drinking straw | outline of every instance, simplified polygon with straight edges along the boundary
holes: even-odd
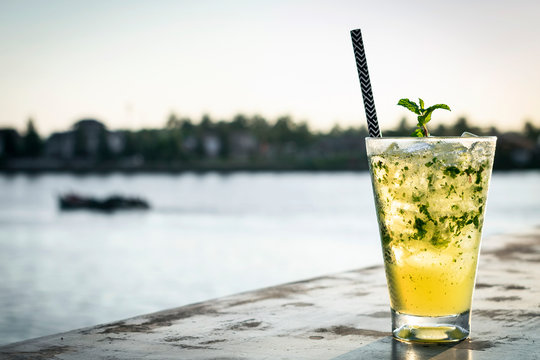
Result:
[[[361,87],[369,134],[370,137],[381,137],[381,135],[377,118],[369,76],[366,58],[364,50],[364,46],[360,29],[351,30],[351,35],[358,73]]]

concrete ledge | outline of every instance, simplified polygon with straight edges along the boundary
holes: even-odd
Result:
[[[364,359],[540,359],[540,231],[526,235],[500,236],[484,239],[473,306],[472,325],[472,338],[455,345],[408,345],[393,340],[390,335],[390,315],[383,266],[372,267],[263,289],[181,307],[111,323],[25,341],[0,347],[0,359],[235,359],[337,359],[341,360]]]

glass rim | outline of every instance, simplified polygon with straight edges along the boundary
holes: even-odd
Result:
[[[427,141],[448,140],[471,141],[477,140],[481,140],[485,141],[490,140],[497,140],[497,136],[476,136],[472,137],[452,136],[440,136],[418,137],[409,137],[403,136],[405,137],[365,137],[365,140],[374,141],[407,141],[411,142],[418,141]]]

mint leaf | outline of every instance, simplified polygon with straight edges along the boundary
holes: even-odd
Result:
[[[423,100],[419,98],[419,105],[412,101],[406,98],[404,98],[399,100],[397,105],[403,106],[404,107],[418,115],[417,119],[418,121],[417,128],[413,131],[412,136],[415,137],[428,137],[429,133],[425,123],[430,122],[433,111],[437,109],[443,109],[451,111],[450,107],[445,104],[438,104],[431,106],[426,109],[424,108],[425,104]]]
[[[423,122],[424,124],[428,122],[431,118],[431,114],[432,114],[434,110],[439,109],[444,109],[450,111],[450,107],[444,104],[437,104],[432,106],[431,106],[426,109],[425,108],[425,113],[424,117],[425,121]]]
[[[415,102],[408,100],[410,99],[403,98],[402,100],[401,98],[397,104],[404,107],[418,115],[422,114],[421,113],[420,110],[418,106]]]
[[[444,109],[450,111],[451,111],[450,107],[448,105],[444,104],[438,104],[431,106],[426,109],[426,111],[430,111],[431,109],[431,112],[436,109]]]

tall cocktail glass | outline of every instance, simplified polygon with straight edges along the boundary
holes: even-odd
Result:
[[[455,342],[467,338],[470,333],[471,302],[475,283],[482,229],[497,137],[438,137],[412,138],[366,138],[366,146],[373,188],[391,307],[393,336],[399,340],[410,342]]]

